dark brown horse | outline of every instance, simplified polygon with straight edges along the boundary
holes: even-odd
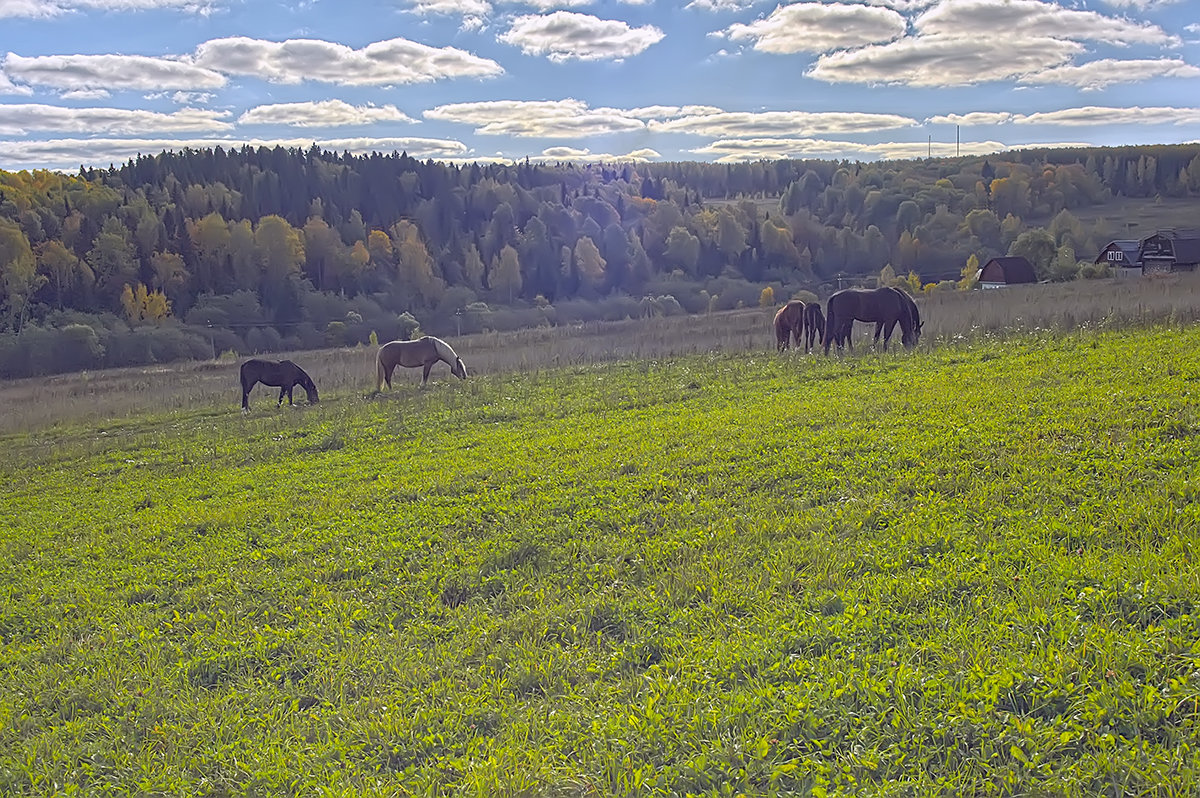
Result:
[[[819,347],[824,336],[826,321],[819,302],[815,302],[805,305],[803,321],[805,339],[805,351],[806,355],[814,346],[814,342]]]
[[[918,342],[923,324],[916,304],[912,297],[905,290],[892,286],[888,286],[894,291],[898,293],[906,306],[907,310],[910,315],[913,332],[910,342],[905,342],[906,347],[910,348]],[[885,325],[881,322],[877,322],[873,341],[877,344]],[[890,336],[895,323],[894,321],[887,331],[887,336]]]
[[[413,367],[423,366],[422,386],[426,384],[431,369],[439,361],[447,362],[452,374],[464,380],[467,376],[466,366],[450,346],[440,339],[430,336],[425,336],[412,341],[391,341],[380,346],[377,355],[377,390],[382,390],[385,383],[390,390],[392,373],[396,366]]]
[[[318,403],[318,393],[314,382],[306,372],[290,360],[274,361],[252,359],[243,363],[240,368],[240,379],[242,390],[242,410],[249,411],[248,397],[253,387],[260,382],[265,385],[280,388],[277,407],[281,405],[286,394],[289,405],[293,405],[293,389],[297,384],[304,388],[310,403]]]
[[[803,334],[806,303],[801,300],[791,300],[778,310],[775,315],[773,324],[777,343],[777,351],[781,352],[787,350],[790,342],[793,338],[798,348]]]
[[[875,323],[881,326],[884,337],[884,348],[886,352],[894,326],[899,323],[902,333],[902,342],[907,349],[914,346],[919,335],[919,317],[902,291],[888,287],[873,289],[844,289],[834,293],[827,302],[826,326],[823,344],[827,355],[832,344],[837,343],[839,350],[847,343],[852,352],[852,329],[855,320]]]

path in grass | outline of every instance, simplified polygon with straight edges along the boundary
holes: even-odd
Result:
[[[1200,784],[1197,638],[1200,328],[987,343],[929,353],[847,359],[709,356],[444,383],[376,398],[336,394],[307,409],[196,410],[8,440],[0,472],[0,792],[41,795],[78,786],[87,794],[663,794],[715,792],[845,794],[1192,794]]]

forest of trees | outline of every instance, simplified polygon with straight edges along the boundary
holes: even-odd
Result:
[[[283,148],[187,150],[144,157],[107,170],[0,172],[0,377],[216,355],[355,344],[406,336],[418,328],[444,334],[656,313],[699,312],[757,303],[764,286],[781,298],[803,289],[825,296],[844,278],[896,274],[912,286],[967,287],[972,267],[1000,254],[1025,254],[1046,280],[1096,274],[1087,267],[1097,251],[1119,232],[1081,223],[1071,211],[1121,198],[1200,197],[1200,145],[1030,151],[980,157],[868,163],[795,160],[724,165],[701,163],[582,165],[570,163],[454,164],[415,160],[402,153],[361,155]]]

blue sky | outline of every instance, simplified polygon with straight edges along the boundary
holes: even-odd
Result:
[[[1175,143],[1200,141],[1200,2],[1193,0],[890,0],[767,2],[740,0],[318,0],[290,4],[249,0],[0,0],[0,169],[103,167],[145,153],[186,146],[311,145],[355,152],[404,150],[414,157],[444,160],[692,160],[726,162],[787,157],[868,160],[993,152],[1022,146]]]

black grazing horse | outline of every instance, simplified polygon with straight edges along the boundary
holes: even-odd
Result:
[[[904,290],[890,285],[890,289],[898,293],[905,304],[910,315],[913,332],[911,342],[905,342],[906,347],[910,348],[915,345],[919,339],[923,324],[916,304],[912,297]],[[877,322],[875,328],[874,343],[878,343],[881,333],[886,325],[882,322]],[[896,322],[888,327],[887,334],[889,338]]]
[[[819,302],[815,302],[805,305],[804,314],[805,354],[814,348],[814,341],[819,347],[825,332],[826,321]]]
[[[902,334],[902,342],[907,349],[915,346],[920,330],[919,314],[915,311],[915,303],[900,290],[888,287],[873,289],[844,289],[834,293],[827,302],[826,325],[823,346],[827,355],[832,344],[836,342],[840,350],[845,342],[852,349],[852,329],[854,320],[877,323],[877,331],[884,332],[884,348],[886,352],[894,326],[899,323]]]
[[[318,403],[318,393],[314,382],[304,370],[290,360],[278,361],[269,361],[257,359],[251,359],[242,364],[240,370],[240,378],[242,390],[242,410],[249,411],[248,397],[255,384],[260,382],[266,385],[280,388],[277,406],[281,406],[285,394],[289,402],[289,406],[293,404],[292,394],[294,386],[299,385],[304,388],[310,403]]]

